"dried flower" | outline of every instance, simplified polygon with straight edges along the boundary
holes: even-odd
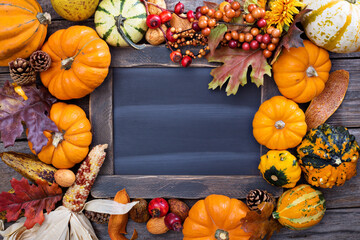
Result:
[[[301,8],[305,7],[305,4],[297,0],[277,0],[270,2],[270,11],[267,11],[266,14],[265,19],[267,22],[268,27],[273,25],[282,32],[284,28],[285,24],[288,28],[291,25],[294,19],[293,16],[299,13],[299,8]]]

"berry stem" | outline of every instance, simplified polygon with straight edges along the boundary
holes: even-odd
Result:
[[[168,45],[172,52],[173,51],[174,51],[168,42],[168,40],[167,40],[165,31],[163,30],[161,26],[159,28],[163,34],[167,45]]]

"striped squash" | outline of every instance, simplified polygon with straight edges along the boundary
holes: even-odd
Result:
[[[326,209],[325,204],[325,200],[321,192],[317,190],[306,184],[303,184],[296,187],[286,191],[282,194],[278,201],[277,207],[277,211],[273,212],[273,217],[279,221],[282,225],[290,229],[295,230],[301,230],[306,229],[315,225],[320,222],[324,215]]]
[[[308,9],[314,10],[304,16],[302,23],[305,29],[306,34],[310,40],[314,42],[317,45],[333,52],[344,53],[354,52],[360,50],[360,1],[356,0],[321,0],[316,1],[312,0],[303,0],[304,3],[308,5]]]
[[[27,58],[35,51],[39,49],[43,44],[47,33],[47,26],[50,22],[50,14],[42,12],[42,8],[36,0],[0,0],[0,66],[8,66],[9,62],[18,58]]]
[[[94,17],[96,30],[101,38],[102,38],[109,44],[113,46],[123,47],[129,45],[122,37],[118,30],[119,26],[123,32],[128,39],[134,43],[139,42],[143,37],[146,32],[147,28],[146,21],[146,10],[144,4],[139,0],[103,0],[99,4]]]

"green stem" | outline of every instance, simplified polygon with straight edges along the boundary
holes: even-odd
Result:
[[[229,240],[229,233],[226,231],[221,229],[217,229],[215,233],[215,239],[218,240]]]
[[[38,20],[41,24],[46,25],[51,24],[51,15],[48,13],[47,12],[43,13],[40,12],[39,14],[38,12],[36,16]]]
[[[356,1],[358,0],[345,0],[352,4],[356,4]]]
[[[144,49],[147,46],[144,44],[138,45],[132,42],[126,35],[121,28],[123,25],[124,27],[124,21],[127,19],[120,15],[115,18],[116,22],[116,24],[118,31],[120,35],[128,45],[129,45],[135,49],[140,50]]]

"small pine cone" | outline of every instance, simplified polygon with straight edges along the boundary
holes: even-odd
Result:
[[[265,191],[257,189],[255,190],[251,190],[247,196],[246,201],[247,204],[250,209],[254,211],[257,210],[258,210],[258,205],[259,205],[263,202],[271,202],[275,207],[275,199],[271,194],[264,190]]]
[[[29,62],[29,61],[26,60],[21,58],[17,58],[16,60],[12,61],[9,63],[10,75],[13,80],[16,84],[21,86],[24,85],[29,85],[36,82],[36,74],[34,70],[31,66]]]
[[[99,224],[105,224],[109,222],[110,214],[103,213],[99,213],[91,211],[84,210],[84,214],[89,220]]]
[[[51,57],[46,52],[39,50],[34,52],[33,52],[30,57],[30,64],[32,67],[36,72],[42,72],[48,70],[51,64]]]

